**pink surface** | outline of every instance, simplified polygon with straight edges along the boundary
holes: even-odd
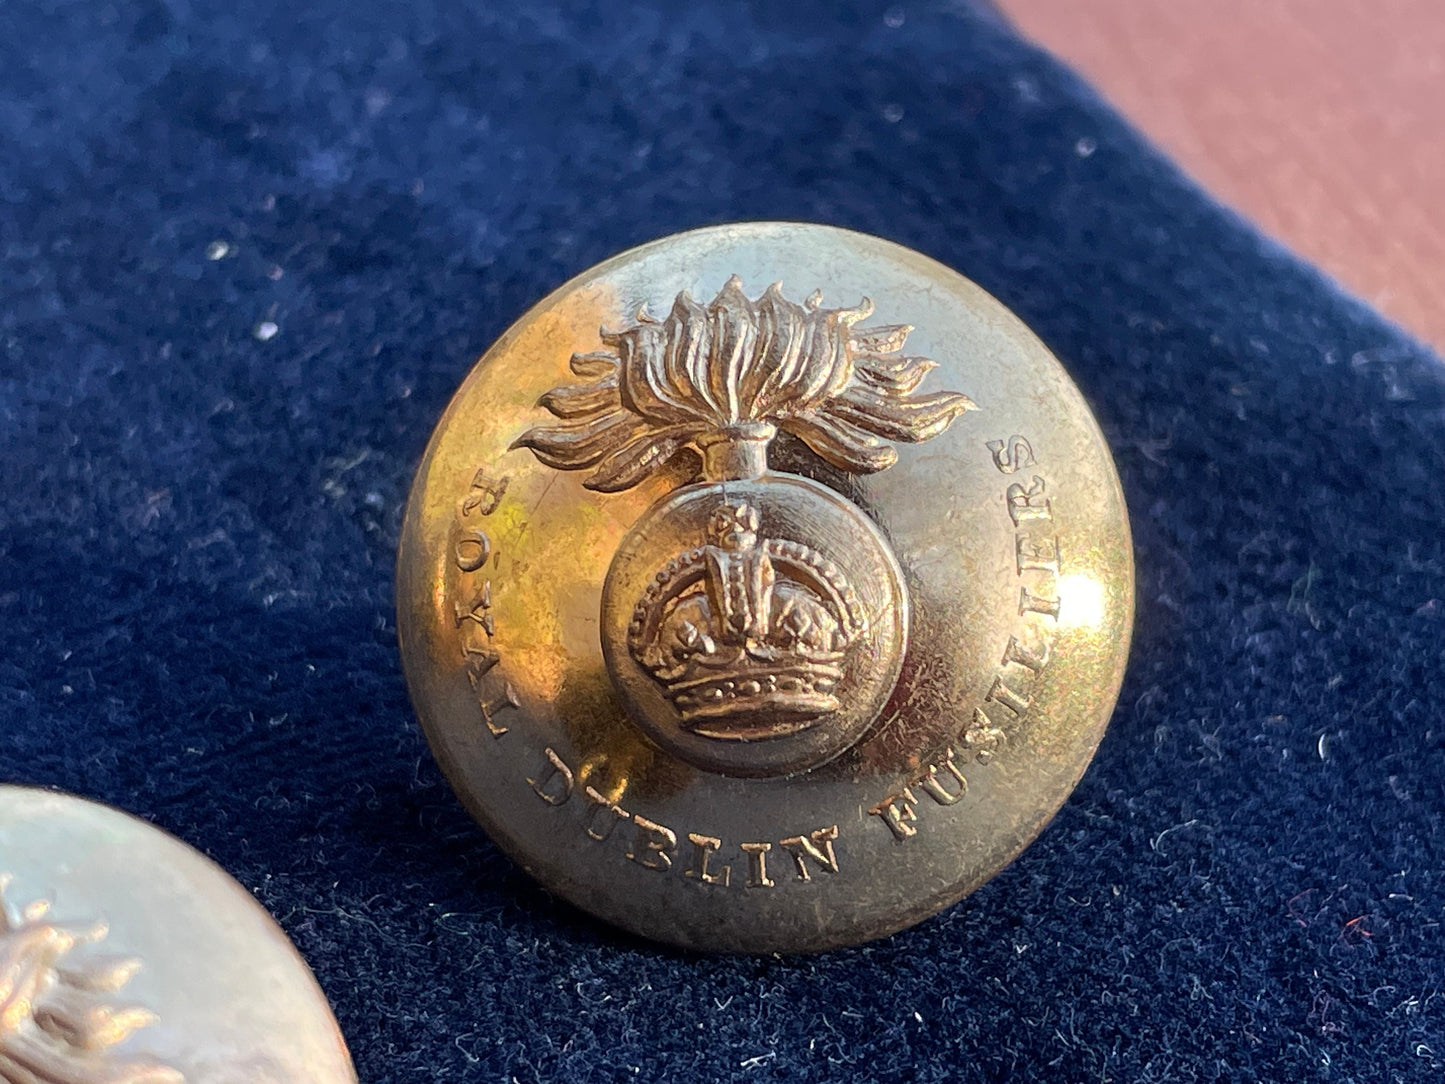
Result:
[[[1213,0],[1207,5],[1164,0],[1001,0],[1001,6],[1027,34],[1077,68],[1211,191],[1438,349],[1445,347],[1445,6],[1437,0]]]

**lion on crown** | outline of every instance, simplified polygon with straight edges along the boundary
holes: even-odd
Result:
[[[721,504],[709,518],[706,543],[679,556],[654,578],[653,587],[637,606],[628,642],[635,660],[663,686],[688,728],[709,736],[743,740],[801,727],[839,707],[835,693],[848,647],[867,631],[867,616],[838,569],[819,552],[801,543],[760,538],[758,512],[744,500]]]

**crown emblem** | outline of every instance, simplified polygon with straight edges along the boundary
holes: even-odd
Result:
[[[835,492],[797,475],[768,472],[767,451],[781,429],[828,463],[854,475],[883,471],[898,460],[893,442],[922,442],[937,436],[974,403],[955,391],[917,391],[937,362],[902,353],[910,325],[858,327],[874,310],[867,298],[853,308],[824,308],[818,291],[800,305],[786,300],[778,283],[751,300],[734,275],[711,302],[701,305],[683,290],[662,320],[641,309],[632,327],[600,333],[605,350],[572,355],[571,369],[583,382],[552,388],[539,401],[559,421],[529,429],[513,442],[557,470],[591,470],[583,486],[608,494],[635,487],[688,448],[700,458],[699,480],[654,503],[615,556],[604,595],[604,625],[626,635],[603,634],[614,686],[632,705],[636,717],[665,745],[674,734],[729,743],[727,755],[685,745],[694,762],[744,774],[790,769],[801,754],[761,755],[755,745],[837,720],[838,737],[816,745],[829,748],[861,732],[884,702],[900,669],[907,607],[901,573],[886,541],[862,512]],[[679,548],[650,553],[644,568],[622,553],[659,534]],[[667,717],[633,695],[637,680],[652,682],[674,710]]]
[[[763,733],[770,737],[838,708],[836,693],[847,649],[867,632],[868,617],[839,569],[820,552],[801,543],[758,538],[759,516],[751,504],[724,503],[712,514],[706,544],[684,552],[658,573],[635,609],[627,640],[632,657],[663,687],[686,728],[705,736],[729,740],[751,740]]]

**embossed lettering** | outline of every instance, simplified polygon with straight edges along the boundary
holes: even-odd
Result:
[[[565,803],[571,796],[574,785],[574,778],[571,770],[550,746],[543,751],[547,762],[544,771],[539,779],[528,778],[528,782],[536,794],[550,805],[559,806]]]
[[[767,874],[767,855],[773,844],[766,842],[745,842],[740,844],[740,849],[749,857],[749,867],[748,876],[745,883],[746,887],[772,887],[776,884]]]
[[[496,510],[509,481],[507,476],[495,481],[483,467],[474,474],[468,493],[457,503],[454,525],[456,539],[453,545],[453,560],[462,577],[458,585],[459,598],[453,598],[454,621],[461,634],[461,645],[468,679],[477,698],[487,730],[494,737],[502,737],[509,729],[496,723],[494,717],[501,710],[518,707],[517,694],[510,683],[504,682],[499,694],[484,687],[484,679],[499,663],[500,657],[491,642],[497,630],[492,610],[492,584],[488,578],[477,584],[471,575],[480,571],[495,554],[491,538],[484,530],[468,523],[472,515],[489,516]]]
[[[781,840],[779,844],[793,859],[799,880],[806,882],[812,880],[806,860],[811,860],[829,873],[838,873],[838,866],[833,841],[837,838],[839,830],[837,824],[810,832],[808,836],[796,836]]]
[[[495,623],[490,611],[492,605],[490,580],[486,580],[467,603],[458,602],[454,604],[455,622],[459,628],[465,621],[474,621],[491,637],[495,634]]]
[[[944,806],[954,805],[964,797],[967,791],[967,781],[954,759],[954,751],[948,750],[942,763],[929,765],[925,774],[917,780],[916,785],[938,804]],[[938,775],[941,768],[953,781],[950,785]]]
[[[1048,660],[1048,645],[1044,644],[1040,653],[1036,653],[1023,645],[1016,637],[1011,636],[1003,656],[1002,661],[1005,665],[1014,664],[1022,666],[1036,673],[1040,672]]]
[[[459,504],[459,516],[466,517],[474,511],[483,516],[489,516],[495,512],[510,482],[510,476],[503,476],[499,479],[492,479],[486,468],[480,468],[474,476],[468,493]]]
[[[1034,451],[1026,438],[1015,433],[1006,440],[992,440],[987,442],[986,446],[992,454],[995,465],[1003,474],[1012,474],[1023,468],[1034,465],[1035,461]]]
[[[474,692],[480,692],[479,683],[500,660],[499,654],[490,648],[473,643],[464,643],[463,652],[466,662],[466,672]]]
[[[964,733],[961,743],[965,751],[971,754],[979,764],[987,764],[1002,744],[1005,737],[1003,730],[994,724],[982,707],[975,709],[971,725]]]
[[[890,796],[870,809],[869,814],[880,817],[898,841],[904,840],[916,835],[917,829],[912,825],[918,821],[915,806],[916,798],[910,788],[905,787],[898,793]]]
[[[609,800],[590,785],[585,785],[584,793],[589,805],[584,822],[586,834],[595,841],[603,841],[610,837],[618,823],[629,820],[631,815],[614,802]]]
[[[1052,638],[1030,621],[1009,637],[982,704],[974,708],[971,722],[953,740],[953,746],[909,784],[868,810],[885,824],[896,841],[905,841],[918,833],[919,791],[939,806],[954,807],[966,797],[969,785],[962,766],[989,763],[1005,743],[1006,731],[995,722],[1002,717],[1015,726],[1031,709],[1035,680],[1050,662]],[[1027,480],[1005,484],[1003,501],[1013,527],[1017,575],[1049,573],[1056,577],[1060,567],[1059,539],[1049,526],[1053,518],[1047,480],[1042,474],[1031,473]],[[1027,438],[1016,433],[1006,440],[987,441],[996,468],[1007,476],[1036,464],[1036,454]],[[1018,617],[1039,615],[1059,620],[1060,600],[1045,593],[1037,594],[1020,583]],[[1039,588],[1039,580],[1031,576],[1028,582]]]
[[[458,568],[465,573],[472,573],[483,567],[492,554],[491,541],[488,535],[480,529],[473,528],[462,531],[454,547],[455,560]]]
[[[731,866],[723,866],[715,871],[709,871],[710,858],[721,846],[721,839],[689,832],[687,837],[693,847],[691,863],[684,875],[705,884],[727,887],[730,882]]]
[[[1059,557],[1056,538],[1034,539],[1022,534],[1017,537],[1016,544],[1017,567],[1020,574],[1027,571],[1044,571],[1058,573]]]
[[[1028,521],[1051,520],[1051,504],[1045,494],[1045,479],[1035,474],[1028,489],[1017,483],[1011,484],[1006,491],[1006,499],[1009,513],[1015,526]]]
[[[504,682],[500,695],[493,698],[479,698],[479,704],[485,725],[492,736],[498,738],[507,733],[509,728],[496,723],[494,717],[496,713],[509,708],[515,709],[520,708],[520,702],[515,689],[510,682]]]
[[[671,868],[673,856],[677,848],[677,836],[672,830],[634,813],[633,818],[636,830],[632,847],[625,856],[648,869],[663,871]]]
[[[1060,603],[1059,598],[1050,598],[1034,595],[1026,588],[1021,588],[1019,606],[1019,612],[1020,616],[1030,613],[1040,613],[1058,620]]]
[[[879,817],[899,842],[918,834],[914,824],[918,821],[916,787],[938,805],[946,807],[955,805],[966,796],[968,787],[967,781],[955,758],[957,753],[952,749],[948,749],[941,760],[928,765],[925,771],[904,788],[869,810],[871,814]]]
[[[985,699],[1000,704],[1017,715],[1023,715],[1029,707],[1030,700],[1020,694],[1004,682],[1002,678],[996,676]]]

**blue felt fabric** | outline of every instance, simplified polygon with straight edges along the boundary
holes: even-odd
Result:
[[[0,777],[72,789],[142,813],[218,858],[282,921],[331,996],[364,1080],[1391,1081],[1435,1079],[1445,1066],[1445,529],[1445,382],[1439,360],[1209,201],[1072,76],[990,17],[958,4],[524,4],[362,0],[6,0],[0,17]],[[613,251],[685,227],[746,217],[820,220],[888,236],[960,268],[1021,314],[1063,358],[1092,402],[1116,455],[1133,515],[1140,571],[1137,643],[1117,715],[1094,765],[1053,826],[1013,867],[954,910],[890,941],[811,959],[713,959],[681,955],[626,939],[544,895],[482,837],[442,781],[409,711],[394,642],[391,563],[409,477],[438,413],[477,354],[544,291]]]

